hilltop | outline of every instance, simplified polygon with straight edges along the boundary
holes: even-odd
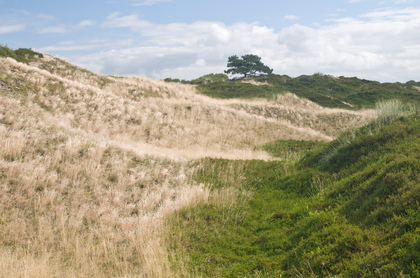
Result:
[[[397,99],[406,102],[420,103],[420,83],[412,80],[405,83],[382,83],[375,81],[360,79],[356,77],[346,77],[342,76],[338,77],[320,73],[310,75],[302,75],[294,78],[284,75],[273,74],[229,80],[228,76],[224,74],[210,74],[191,81],[179,80],[175,80],[184,83],[198,85],[199,92],[209,96],[223,99],[236,98],[246,99],[255,97],[271,99],[282,93],[290,92],[302,98],[306,98],[319,105],[324,107],[335,108],[340,108],[352,110],[359,110],[363,108],[373,108],[376,102],[384,100]],[[167,82],[175,81],[172,79],[167,78]]]
[[[415,177],[418,170],[407,160],[393,166],[389,162],[403,155],[417,160],[417,117],[402,118],[379,133],[371,134],[354,131],[377,118],[378,114],[370,105],[365,110],[329,108],[287,91],[275,91],[268,97],[258,97],[252,94],[246,97],[215,98],[205,94],[199,85],[172,83],[142,77],[99,75],[71,64],[62,59],[28,49],[14,50],[0,46],[0,174],[0,277],[135,277],[252,276],[278,274],[311,274],[307,267],[317,266],[316,273],[325,273],[324,268],[319,269],[316,245],[324,257],[333,254],[336,246],[324,241],[324,233],[334,233],[320,225],[311,230],[310,223],[335,223],[338,230],[351,228],[347,238],[363,239],[354,254],[372,254],[366,260],[383,268],[390,267],[389,274],[399,270],[411,274],[407,266],[411,259],[413,268],[419,265],[405,246],[396,244],[407,237],[416,244],[417,218],[406,215],[418,215],[415,207],[396,202],[385,212],[373,210],[371,205],[378,197],[389,205],[392,200],[410,200],[418,197]],[[408,181],[409,196],[384,194],[366,194],[366,204],[355,213],[346,213],[345,208],[356,208],[355,198],[366,191],[353,186],[347,191],[347,181],[380,176],[372,181],[389,180],[396,189]],[[328,271],[339,273],[355,261],[337,259],[328,263]],[[388,232],[386,224],[365,228],[371,219],[383,218],[394,223]],[[393,144],[410,147],[397,149],[391,156],[381,157]],[[394,233],[397,223],[406,223],[406,228]],[[375,249],[378,242],[388,245],[389,249]],[[387,264],[393,257],[398,259],[397,267]],[[390,236],[381,241],[377,240],[381,233]],[[289,250],[279,257],[277,253],[282,248]],[[310,237],[308,245],[299,239],[303,237]],[[395,248],[401,251],[399,257],[395,257]],[[355,266],[361,266],[366,261],[357,261]],[[384,261],[375,261],[385,253]],[[348,137],[339,136],[346,129]],[[399,176],[400,169],[408,169]],[[364,238],[372,230],[372,237]]]

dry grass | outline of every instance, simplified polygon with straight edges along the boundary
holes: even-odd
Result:
[[[203,185],[192,182],[190,160],[209,156],[233,159],[272,159],[267,153],[254,151],[254,146],[278,139],[331,140],[336,131],[346,124],[358,125],[371,115],[364,112],[324,109],[291,95],[282,96],[271,102],[263,100],[216,100],[197,94],[194,87],[137,77],[106,77],[93,74],[46,55],[44,59],[29,66],[8,58],[0,61],[0,277],[165,277],[188,276],[187,262],[176,262],[175,269],[165,241],[165,219],[178,209],[200,202],[231,203],[240,195],[246,201],[250,193],[231,188],[212,192]]]
[[[34,123],[1,126],[0,139],[6,147],[1,149],[0,162],[0,244],[1,248],[0,277],[54,277],[123,276],[168,277],[173,275],[167,256],[165,243],[160,241],[165,219],[175,210],[199,201],[207,201],[209,192],[203,185],[192,184],[188,179],[191,169],[182,161],[174,161],[142,155],[113,146],[92,141],[76,135],[69,135],[65,129],[47,125],[41,117],[36,117]],[[15,107],[9,102],[7,117],[13,117],[19,124],[19,118],[26,119],[28,112]]]
[[[254,146],[278,139],[331,140],[344,125],[360,126],[369,115],[362,112],[352,112],[344,110],[322,108],[306,100],[302,100],[291,94],[286,94],[271,102],[263,100],[216,100],[197,94],[193,86],[177,84],[137,77],[125,77],[121,78],[103,77],[79,70],[61,70],[62,74],[58,75],[8,59],[3,61],[9,69],[14,71],[11,75],[23,84],[10,84],[31,88],[26,98],[35,102],[46,110],[55,118],[60,118],[66,128],[77,128],[91,134],[128,145],[137,145],[136,148],[149,149],[153,155],[167,154],[173,157],[182,157],[190,159],[206,156],[246,159],[252,158],[269,159],[265,154],[252,152]],[[68,79],[67,72],[73,72],[74,79]]]

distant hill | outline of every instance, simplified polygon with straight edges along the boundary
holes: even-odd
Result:
[[[272,98],[279,94],[290,92],[300,97],[306,98],[324,107],[352,109],[370,108],[374,107],[376,101],[391,99],[399,99],[405,102],[415,103],[419,103],[420,99],[420,82],[410,81],[406,83],[382,83],[356,78],[358,77],[335,77],[323,74],[304,75],[294,78],[284,75],[274,75],[247,78],[246,80],[209,82],[198,85],[198,90],[202,93],[209,96],[219,98]]]

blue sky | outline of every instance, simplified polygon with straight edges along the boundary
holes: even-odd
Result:
[[[337,76],[352,76],[385,82],[420,80],[420,0],[329,0],[323,1],[223,0],[202,1],[182,0],[84,0],[58,1],[0,0],[0,44],[13,48],[28,47],[63,58],[70,62],[98,73],[122,75],[132,74],[161,79],[166,77],[192,79],[208,73],[220,73],[226,69],[227,58],[232,55],[255,54],[261,56],[264,63],[273,68],[275,73],[295,76],[320,72]]]

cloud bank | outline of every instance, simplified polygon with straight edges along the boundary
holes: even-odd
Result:
[[[249,23],[244,22],[227,25],[221,22],[201,21],[186,23],[157,24],[143,19],[136,15],[111,14],[101,26],[106,30],[117,30],[121,28],[130,30],[132,37],[119,44],[114,41],[105,40],[99,44],[86,42],[81,47],[99,50],[85,55],[66,55],[68,60],[91,70],[107,74],[138,74],[160,79],[167,77],[191,79],[210,73],[222,72],[226,69],[227,57],[232,55],[255,54],[261,56],[264,63],[273,68],[275,73],[294,76],[319,72],[335,75],[353,76],[382,81],[406,81],[412,79],[418,80],[420,69],[420,9],[409,8],[405,9],[385,9],[351,18],[343,18],[329,21],[317,26],[307,26],[295,24],[276,31],[257,22]],[[141,3],[151,3],[157,1],[147,1]],[[75,44],[70,47],[77,48]]]

